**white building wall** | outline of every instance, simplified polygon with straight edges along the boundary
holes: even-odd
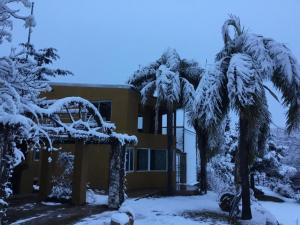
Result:
[[[197,166],[196,164],[197,160],[196,151],[197,153],[196,139],[196,135],[194,129],[188,125],[186,119],[184,125],[185,130],[184,135],[184,150],[186,153],[186,157],[187,163],[186,161],[187,177],[187,184],[189,185],[193,185],[197,183]]]

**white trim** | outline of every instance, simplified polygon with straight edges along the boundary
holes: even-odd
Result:
[[[134,148],[132,147],[126,147],[125,154],[129,153],[129,163],[128,167],[129,167],[128,169],[130,170],[126,170],[126,156],[125,159],[125,172],[126,174],[129,173],[135,172],[135,167],[134,167],[135,165],[134,160],[135,162],[134,158],[135,154],[134,153]],[[130,152],[131,152],[133,158],[132,159],[132,170],[130,169],[130,165],[131,161]]]
[[[76,87],[87,87],[104,88],[110,88],[127,89],[135,89],[135,87],[131,85],[127,85],[119,84],[121,85],[107,84],[97,84],[79,83],[72,83],[54,82],[50,82],[50,86],[59,86]]]

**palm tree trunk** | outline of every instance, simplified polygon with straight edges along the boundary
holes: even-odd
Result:
[[[207,159],[208,141],[208,136],[206,132],[200,132],[198,129],[197,134],[198,150],[200,154],[200,189],[202,194],[206,194],[207,192]]]
[[[239,173],[241,182],[242,198],[242,219],[245,220],[249,220],[252,218],[250,197],[249,172],[249,159],[250,153],[252,149],[254,140],[253,139],[254,136],[252,135],[254,126],[253,127],[254,122],[250,120],[242,113],[240,115],[240,126],[239,149]]]
[[[174,161],[173,148],[173,111],[172,106],[170,106],[168,107],[167,116],[167,141],[168,159],[168,178],[167,191],[169,195],[172,195],[174,192],[174,185],[173,166]]]

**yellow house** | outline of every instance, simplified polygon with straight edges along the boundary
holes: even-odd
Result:
[[[140,105],[140,93],[129,85],[105,85],[83,84],[68,84],[52,83],[53,90],[47,94],[48,99],[57,99],[70,96],[78,96],[86,99],[93,103],[98,109],[104,120],[116,124],[116,132],[125,133],[136,136],[138,140],[138,145],[126,147],[126,160],[125,164],[126,174],[126,189],[128,194],[138,191],[165,191],[167,187],[167,164],[173,163],[174,186],[178,183],[185,183],[186,179],[186,166],[185,153],[176,148],[176,143],[174,142],[174,157],[173,162],[168,162],[167,157],[167,136],[163,134],[165,129],[162,126],[162,116],[166,113],[164,109],[160,109],[159,124],[159,130],[158,134],[154,134],[154,126],[155,110],[154,112],[155,99],[146,105]],[[15,169],[13,179],[13,185],[14,193],[22,195],[37,192],[40,185],[46,188],[40,190],[44,196],[48,195],[52,187],[51,179],[58,170],[56,162],[57,158],[57,152],[44,153],[40,152],[30,152],[26,153],[26,161]],[[86,182],[92,188],[107,191],[109,182],[109,160],[111,148],[107,145],[92,143],[85,143],[83,146],[86,156],[86,173],[78,176],[84,176],[84,186]],[[60,142],[57,146],[63,151],[71,152],[75,155],[75,143],[70,142]],[[174,129],[174,139],[176,141],[176,129]],[[174,162],[180,157],[180,164]]]

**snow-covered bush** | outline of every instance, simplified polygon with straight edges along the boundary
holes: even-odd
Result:
[[[215,191],[220,194],[224,192],[234,192],[235,190],[234,182],[235,162],[234,156],[236,153],[238,145],[238,127],[234,126],[231,127],[229,119],[227,119],[225,131],[223,141],[221,148],[221,152],[213,157],[211,159],[208,164],[208,181],[210,189]]]
[[[283,196],[289,198],[294,198],[295,196],[295,192],[291,186],[292,185],[288,184],[277,183],[275,187],[273,188],[273,192],[274,191]]]
[[[104,191],[95,191],[87,187],[86,194],[86,203],[93,205],[107,205],[108,203],[108,196],[104,194],[106,192]]]
[[[208,164],[208,180],[209,188],[214,191],[220,194],[224,192],[234,192],[234,168],[235,166],[233,162],[232,163],[232,158],[230,154],[218,154],[212,158]]]
[[[49,195],[49,197],[53,198],[62,199],[70,199],[72,195],[72,179],[74,160],[74,156],[72,153],[68,152],[59,152],[58,154],[57,163],[57,167],[61,172],[62,173],[55,174],[52,178],[52,182],[53,186],[51,191]]]
[[[270,188],[274,191],[285,197],[292,198],[296,198],[296,194],[292,186],[291,178],[296,175],[297,171],[296,168],[283,163],[283,159],[286,155],[288,148],[287,146],[280,145],[276,143],[276,137],[271,135],[269,138],[265,154],[261,157],[257,156],[254,163],[252,168],[255,173],[255,180],[258,185],[266,186]]]
[[[274,136],[270,135],[267,141],[266,149],[263,156],[259,154],[255,154],[255,158],[251,170],[254,174],[255,180],[255,185],[263,186],[271,188],[274,191],[285,197],[293,198],[297,199],[298,195],[292,187],[291,178],[298,172],[295,168],[282,162],[288,151],[288,147],[276,143],[276,139]],[[222,148],[224,152],[213,157],[208,165],[208,176],[210,188],[219,193],[225,191],[234,191],[235,156],[238,146],[238,127],[231,127],[224,133],[225,141]]]

